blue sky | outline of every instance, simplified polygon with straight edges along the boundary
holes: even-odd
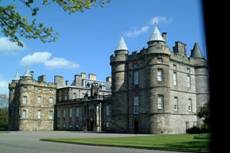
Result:
[[[8,82],[13,79],[17,70],[22,76],[25,72],[27,67],[35,72],[35,77],[41,74],[46,74],[48,82],[52,82],[54,74],[63,75],[67,81],[72,82],[74,74],[82,72],[90,73],[91,72],[97,74],[97,79],[105,81],[105,77],[110,75],[111,71],[109,63],[109,58],[115,49],[122,34],[125,38],[126,42],[130,52],[141,49],[147,46],[147,42],[153,29],[152,21],[157,19],[160,31],[168,33],[168,45],[171,49],[176,41],[181,41],[187,44],[188,56],[193,46],[194,42],[199,42],[202,54],[206,56],[202,14],[200,0],[116,0],[112,0],[104,7],[95,7],[82,13],[78,13],[70,15],[66,13],[60,8],[55,5],[49,5],[41,9],[36,19],[48,26],[52,26],[59,34],[59,38],[56,42],[44,44],[37,40],[23,40],[26,48],[20,49],[11,43],[2,35],[0,35],[0,93],[8,93],[7,86]],[[15,3],[18,9],[23,15],[28,15],[28,11],[19,3]]]

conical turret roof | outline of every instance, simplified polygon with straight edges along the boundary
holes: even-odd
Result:
[[[191,53],[191,57],[196,58],[203,58],[201,54],[201,52],[198,44],[197,41],[194,45],[194,46]]]
[[[15,79],[13,80],[20,80],[20,77],[18,72],[16,72]]]
[[[121,37],[117,47],[116,50],[128,50],[126,43],[123,37]]]
[[[29,69],[27,69],[25,75],[23,76],[32,76]]]
[[[162,36],[157,26],[155,26],[153,33],[152,33],[150,38],[149,41],[165,41]]]

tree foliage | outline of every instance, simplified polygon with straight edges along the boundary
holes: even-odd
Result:
[[[31,11],[31,17],[30,21],[26,16],[23,16],[17,11],[16,6],[12,5],[2,6],[0,6],[0,22],[1,32],[12,41],[17,43],[19,46],[23,46],[23,44],[20,40],[21,37],[28,39],[38,39],[44,43],[47,42],[51,42],[55,41],[58,37],[58,33],[54,31],[52,27],[47,27],[42,23],[38,23],[36,19],[36,17],[39,12],[40,8],[36,5],[34,0],[19,0],[25,7]],[[40,2],[42,6],[43,7],[53,3],[57,4],[59,7],[63,8],[64,11],[70,14],[77,12],[82,12],[85,10],[97,5],[102,6],[110,0],[41,0]],[[0,5],[1,3],[2,0],[0,0]]]
[[[8,124],[8,109],[6,108],[0,108],[0,131],[3,130],[7,130]]]
[[[210,116],[209,111],[209,107],[207,102],[203,107],[202,106],[197,114],[197,115],[199,118],[203,118],[204,125],[207,129],[208,128]]]

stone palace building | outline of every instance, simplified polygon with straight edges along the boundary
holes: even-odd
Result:
[[[40,130],[86,130],[116,132],[124,132],[131,133],[135,132],[142,133],[185,133],[187,128],[194,126],[199,126],[200,122],[197,117],[196,114],[200,107],[209,101],[208,80],[208,68],[207,61],[202,55],[198,43],[195,43],[190,56],[187,55],[186,44],[176,40],[175,45],[172,49],[167,46],[167,33],[161,34],[157,26],[156,26],[147,43],[147,47],[130,53],[123,37],[121,39],[115,51],[110,57],[110,63],[112,70],[111,77],[107,77],[105,81],[98,81],[95,74],[89,74],[87,78],[85,73],[75,75],[72,84],[68,85],[62,76],[55,76],[53,83],[47,83],[44,75],[40,76],[35,80],[32,73],[28,71],[24,76],[17,76],[9,85],[9,126],[10,130],[27,130],[31,131]]]

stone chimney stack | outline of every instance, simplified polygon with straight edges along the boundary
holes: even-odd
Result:
[[[41,82],[46,82],[46,76],[45,75],[41,75],[39,76],[38,77],[38,81]]]
[[[162,36],[166,43],[167,41],[167,32],[163,32],[162,35]]]
[[[54,78],[54,82],[57,86],[57,88],[60,88],[65,86],[64,77],[59,75],[55,75]]]
[[[88,79],[94,81],[96,81],[96,74],[91,73],[88,75]]]

